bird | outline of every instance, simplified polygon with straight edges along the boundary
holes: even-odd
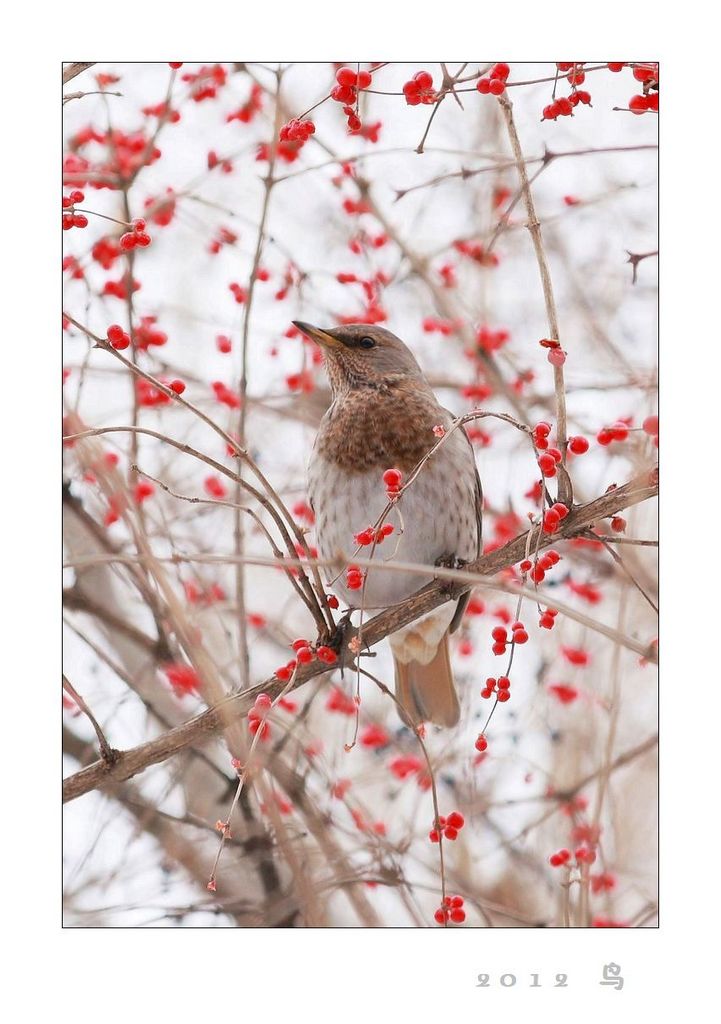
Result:
[[[302,321],[293,321],[295,327],[321,347],[333,398],[320,424],[308,465],[308,500],[314,513],[317,546],[322,560],[349,560],[358,546],[353,537],[378,521],[389,501],[382,475],[391,468],[400,472],[404,480],[445,433],[450,434],[392,506],[385,522],[395,527],[391,536],[373,550],[373,561],[418,563],[429,567],[428,575],[399,570],[367,568],[362,590],[348,588],[349,577],[342,572],[332,584],[334,592],[352,609],[383,610],[400,603],[434,578],[434,568],[439,565],[460,566],[476,558],[482,550],[482,490],[473,447],[462,426],[451,430],[456,418],[441,406],[409,347],[393,333],[379,325],[351,324],[322,329]],[[449,634],[459,626],[469,597],[469,591],[455,602],[448,602],[389,635],[394,664],[396,701],[402,722],[416,730],[425,721],[449,728],[459,723],[460,706],[449,657]]]

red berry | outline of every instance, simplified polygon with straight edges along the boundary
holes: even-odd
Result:
[[[358,89],[366,89],[372,84],[372,75],[367,71],[363,70],[358,73],[356,85]]]
[[[545,451],[538,459],[538,465],[541,471],[544,476],[554,476],[556,472],[556,462],[552,455]]]
[[[498,78],[492,78],[489,85],[489,90],[492,95],[498,96],[505,92],[505,85],[504,81]]]
[[[169,388],[177,394],[180,395],[186,390],[186,385],[183,381],[178,379],[174,379],[169,383]]]
[[[554,533],[560,524],[560,515],[552,509],[548,509],[544,515],[543,522],[543,532],[548,533]]]
[[[510,690],[500,690],[497,695],[498,701],[502,703],[510,699]]]
[[[570,451],[577,455],[583,454],[589,450],[589,442],[584,436],[574,436],[569,439],[569,447]]]
[[[610,71],[615,72],[620,72],[623,68],[625,66],[625,62],[608,62],[607,66]]]
[[[388,490],[397,490],[404,476],[399,469],[387,469],[383,475],[383,480]]]
[[[492,637],[494,641],[499,642],[505,642],[507,638],[507,630],[501,626],[496,626],[492,631]]]
[[[112,343],[121,340],[125,333],[122,327],[117,324],[112,324],[107,330],[107,338]]]
[[[477,83],[476,87],[480,94],[489,94],[490,90],[491,82],[489,78],[481,78]]]
[[[510,68],[508,64],[504,62],[498,62],[493,68],[490,73],[491,78],[502,79],[504,82],[508,77],[510,73]]]
[[[313,653],[309,647],[306,646],[299,648],[296,652],[297,661],[301,664],[309,664],[313,659]]]
[[[347,87],[353,87],[356,85],[357,77],[356,72],[351,69],[352,68],[343,67],[336,72],[336,80],[340,86]]]
[[[506,676],[500,676],[497,681],[498,691],[510,689],[510,679]]]
[[[447,825],[458,830],[462,829],[465,823],[463,815],[458,812],[454,811],[447,817]]]
[[[636,114],[641,114],[645,112],[649,109],[649,104],[646,96],[637,94],[632,97],[629,101],[629,109]]]
[[[485,737],[481,733],[477,738],[475,742],[475,747],[479,752],[483,752],[487,750],[488,743]]]
[[[556,108],[559,114],[564,116],[571,115],[573,108],[571,102],[567,97],[561,97],[556,102]]]
[[[644,432],[651,436],[657,436],[659,433],[659,420],[658,416],[649,416],[643,421],[642,428]]]

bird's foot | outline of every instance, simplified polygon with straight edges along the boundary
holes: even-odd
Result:
[[[342,669],[354,660],[359,651],[354,649],[357,640],[358,630],[351,621],[354,609],[348,608],[337,621],[335,630],[328,640],[326,645],[333,649],[339,656],[339,664]]]
[[[468,564],[468,560],[460,558],[453,554],[448,555],[443,555],[438,558],[435,563],[437,567],[455,570],[463,569]],[[443,590],[451,596],[454,594],[455,581],[451,579],[441,579],[441,583]]]

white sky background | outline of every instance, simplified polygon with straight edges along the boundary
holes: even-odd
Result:
[[[253,144],[270,136],[265,118],[248,126],[225,122],[225,115],[247,99],[249,80],[236,74],[217,100],[181,104],[181,123],[164,127],[159,143],[163,158],[144,172],[136,189],[139,215],[142,198],[201,179],[195,194],[234,212],[235,216],[187,199],[168,228],[149,227],[154,244],[138,258],[137,312],[156,314],[170,341],[156,354],[189,382],[188,397],[226,422],[203,381],[237,379],[241,308],[231,299],[229,281],[248,282],[262,190]],[[564,347],[571,432],[593,433],[619,416],[634,415],[637,424],[654,409],[652,391],[640,405],[638,389],[594,390],[599,382],[628,380],[630,368],[607,357],[579,312],[573,281],[635,374],[653,374],[656,348],[656,260],[643,261],[634,287],[625,253],[656,250],[656,151],[650,150],[556,160],[532,187],[549,254]],[[488,191],[495,174],[423,189],[394,204],[395,191],[480,162],[479,155],[509,154],[505,139],[494,123],[496,101],[471,91],[463,96],[465,112],[448,98],[435,118],[424,155],[414,154],[431,108],[406,106],[401,97],[372,96],[364,120],[384,122],[377,145],[346,137],[339,107],[329,102],[313,115],[319,136],[342,155],[374,154],[362,165],[382,208],[417,252],[434,253],[461,236],[485,237],[491,224]],[[309,275],[301,296],[275,302],[286,257],[269,243],[262,261],[274,279],[257,285],[251,322],[249,394],[269,400],[286,401],[285,376],[302,367],[302,345],[282,336],[294,317],[324,324],[361,309],[359,289],[341,287],[334,279],[339,270],[365,274],[366,263],[348,251],[349,220],[331,183],[336,166],[280,183],[273,192],[268,229]],[[189,898],[177,879],[165,893],[146,844],[130,833],[111,803],[89,795],[66,810],[65,835],[69,885],[118,873],[116,879],[89,891],[96,905],[119,906],[103,923],[136,924],[153,921],[152,907]],[[510,328],[512,341],[501,357],[536,371],[538,392],[552,393],[552,372],[536,340],[548,334],[538,273],[527,232],[513,229],[496,246],[502,263],[493,271],[464,266],[454,252],[449,256],[459,267],[459,294],[470,322]],[[656,142],[657,120],[613,111],[638,90],[629,71],[588,75],[594,105],[554,124],[538,120],[551,91],[548,84],[513,90],[514,113],[525,154]],[[540,647],[534,639],[517,657],[517,697],[493,719],[500,757],[493,768],[493,798],[528,794],[523,777],[544,748],[546,728],[574,727],[565,708],[533,698]],[[384,293],[389,327],[410,344],[427,373],[465,383],[470,370],[457,342],[421,330],[422,317],[435,314],[429,298],[417,283],[403,283],[403,273]],[[300,496],[314,429],[251,412],[249,427],[250,448],[268,477],[283,484],[283,497]],[[69,636],[65,641],[68,673],[102,720],[111,719],[113,743],[120,747],[141,741],[144,721],[106,670],[93,664],[82,645]],[[494,507],[509,502],[523,515],[535,469],[529,452],[511,429],[485,422],[494,443],[478,452],[484,491]],[[108,355],[96,351],[78,409],[91,425],[128,423],[128,382],[116,374]],[[116,127],[137,128],[139,107],[163,99],[169,74],[166,65],[98,65],[121,74],[121,98],[107,97]],[[159,507],[181,516],[188,539],[219,552],[232,550],[232,521],[227,511],[201,517],[161,496],[146,508],[162,534]],[[595,450],[573,464],[576,486],[590,497],[631,475],[628,459]],[[333,75],[329,65],[298,65],[288,72],[283,88],[289,107],[298,114],[325,93]],[[203,469],[189,460],[172,464],[143,442],[140,465],[184,494],[202,494]],[[67,288],[66,309],[101,335],[110,322],[123,322],[124,304],[112,298],[86,308],[84,287],[75,281]],[[652,729],[655,711],[651,670],[646,669],[622,731],[616,749],[622,750]],[[146,421],[221,458],[219,439],[174,410],[145,413]],[[248,570],[249,609],[273,614],[283,586],[268,571]],[[323,732],[330,775],[354,773],[342,748],[346,722],[326,719]],[[102,98],[89,96],[65,106],[66,135],[90,123],[105,126]],[[458,659],[459,676],[477,694],[477,681],[500,670],[480,638],[471,669]],[[92,217],[88,230],[67,232],[66,251],[82,256],[105,231],[104,222]],[[281,662],[277,646],[256,644],[253,649],[253,680],[262,678]],[[211,257],[206,247],[221,224],[240,232],[240,245]],[[85,207],[118,216],[118,196],[87,188]],[[378,73],[379,88],[397,89],[419,66],[393,66]],[[232,175],[204,172],[209,148],[224,157],[239,152]],[[311,140],[287,173],[324,163],[327,158]],[[643,509],[629,517],[631,535],[652,537],[653,511]],[[87,352],[84,339],[66,343],[65,365],[77,368]],[[390,245],[373,253],[374,268],[396,269],[398,254]],[[233,336],[234,356],[218,355],[213,341],[219,332]],[[308,628],[289,601],[287,627],[290,637]],[[483,872],[501,871],[483,837],[475,837],[484,856]],[[391,918],[396,911],[393,894],[377,889],[372,896]],[[540,78],[539,65],[513,65],[512,78]],[[600,664],[610,656],[610,645],[592,637],[588,644]],[[644,641],[656,635],[642,611],[633,625]],[[470,407],[448,388],[438,394],[456,412]],[[592,613],[613,624],[616,602],[610,599]],[[628,912],[632,914],[638,879],[625,877]],[[355,751],[359,774],[368,775],[367,752]],[[388,673],[389,661],[384,648],[373,670]],[[72,404],[78,375],[75,368],[65,392]],[[587,688],[603,692],[604,679],[594,673]],[[375,694],[368,694],[368,706],[385,714]],[[199,913],[184,923],[218,923]],[[579,197],[583,205],[567,208],[564,195]],[[409,799],[403,811],[411,823],[416,807]],[[506,171],[501,180],[514,189],[516,175]],[[95,271],[93,282],[120,275]],[[488,407],[508,412],[501,397]],[[580,639],[570,623],[566,642]],[[479,726],[469,722],[468,747]],[[475,625],[485,637],[491,620]],[[544,789],[541,771],[534,792]]]

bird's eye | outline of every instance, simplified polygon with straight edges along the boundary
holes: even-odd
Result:
[[[365,349],[372,349],[375,345],[375,340],[367,336],[360,339],[359,346]]]

